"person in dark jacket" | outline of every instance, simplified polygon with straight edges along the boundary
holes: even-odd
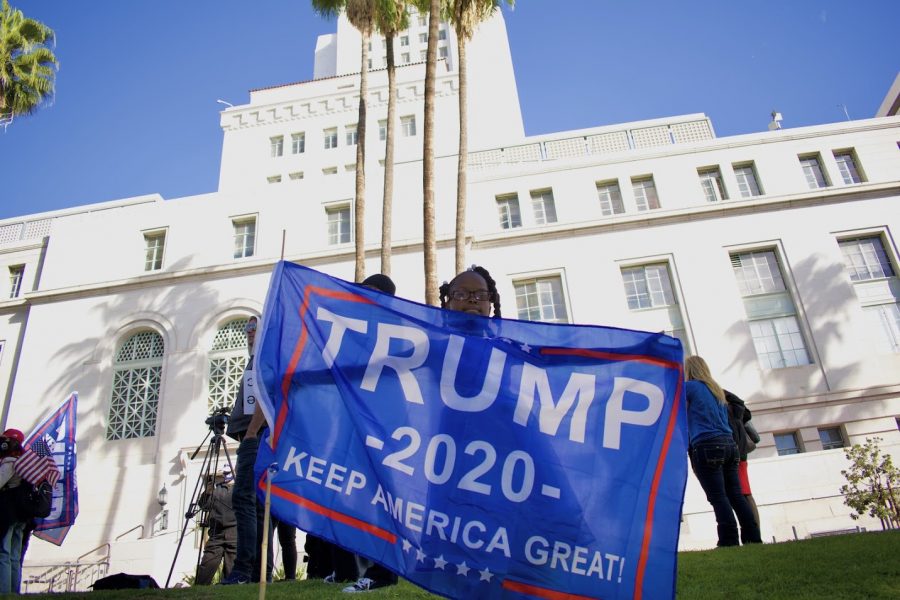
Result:
[[[748,502],[741,493],[738,475],[739,456],[737,446],[732,436],[724,390],[711,376],[707,363],[700,356],[690,356],[685,362],[685,388],[687,403],[691,466],[715,513],[718,535],[718,546],[739,546],[742,539],[745,543],[761,543],[759,528]],[[740,523],[741,531],[739,536],[735,513]]]
[[[733,436],[738,448],[740,459],[738,474],[741,490],[751,507],[757,524],[761,527],[761,523],[756,503],[752,495],[749,479],[748,468],[748,454],[753,451],[759,441],[759,437],[754,428],[748,425],[752,416],[751,411],[746,406],[743,400],[728,390],[724,390],[729,409],[729,422],[732,430]]]
[[[236,517],[237,549],[233,568],[229,576],[222,579],[221,585],[243,584],[260,581],[261,549],[263,537],[264,507],[258,502],[255,487],[254,466],[258,452],[259,440],[266,426],[265,417],[257,401],[256,380],[253,351],[258,321],[257,317],[251,315],[245,327],[249,357],[228,423],[226,434],[239,442],[232,495],[232,506]],[[271,582],[273,557],[272,530],[271,523],[267,534],[267,580]]]
[[[196,585],[211,585],[215,573],[224,561],[223,579],[230,574],[234,561],[237,545],[236,522],[231,502],[232,487],[223,474],[215,476],[215,481],[208,481],[206,490],[200,495],[199,507],[207,513],[208,537],[196,576]]]

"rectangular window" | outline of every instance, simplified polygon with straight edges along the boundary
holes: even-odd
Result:
[[[667,266],[666,264],[655,264],[621,269],[629,309],[633,310],[667,306],[671,306],[676,303],[672,288]]]
[[[500,219],[501,228],[506,229],[517,228],[522,226],[521,217],[519,206],[518,198],[516,194],[509,194],[511,195],[499,196],[496,198]]]
[[[407,64],[411,62],[410,55],[408,52],[406,53],[402,53],[401,56],[401,60],[402,64]]]
[[[621,214],[625,212],[624,206],[620,189],[617,181],[608,181],[606,182],[598,182],[596,186],[603,216],[609,216],[615,214]]]
[[[809,364],[810,360],[791,296],[785,285],[778,261],[774,250],[766,250],[731,255],[731,262],[743,301],[754,346],[763,369],[774,369]]]
[[[819,436],[824,450],[838,449],[845,447],[846,444],[844,440],[842,431],[840,427],[819,428],[818,430]]]
[[[386,120],[378,120],[379,136],[379,141],[386,141],[387,122]]]
[[[717,167],[710,167],[708,168],[698,169],[698,174],[703,191],[707,202],[717,202],[725,200],[728,198],[719,168]]]
[[[814,189],[828,187],[829,185],[821,166],[820,156],[817,154],[812,155],[802,155],[798,157],[809,188]]]
[[[357,145],[358,139],[357,124],[347,125],[345,128],[345,140],[347,146],[352,146]]]
[[[234,232],[234,258],[246,258],[254,255],[256,231],[256,218],[243,218],[232,220]]]
[[[409,35],[405,35],[400,37],[400,45],[401,47],[405,47],[409,46]]]
[[[840,240],[839,245],[864,314],[871,339],[878,352],[900,353],[900,294],[896,272],[880,235],[871,235],[862,237]]]
[[[416,135],[416,126],[415,115],[401,117],[401,131],[403,137],[411,137]]]
[[[523,320],[564,323],[568,322],[566,306],[560,277],[553,276],[514,282],[515,289],[518,318]]]
[[[162,266],[166,235],[164,231],[144,233],[145,247],[145,271],[151,271],[160,270]]]
[[[880,236],[871,236],[860,238],[841,240],[839,244],[846,265],[850,273],[851,281],[861,281],[892,277],[894,273],[891,263],[887,255]]]
[[[418,17],[418,23],[420,27],[423,27],[427,25],[427,16],[421,13]]]
[[[336,175],[337,173],[337,168],[338,167],[335,166],[331,167],[327,167],[322,169],[323,175]]]
[[[783,433],[777,433],[774,435],[777,452],[779,456],[792,455],[802,453],[802,449],[800,445],[796,432],[787,432]]]
[[[281,175],[273,175],[267,177],[267,182],[270,184],[274,184],[279,183],[283,180]]]
[[[329,128],[324,130],[323,129],[324,143],[324,149],[332,149],[337,147],[338,143],[337,128]]]
[[[292,143],[292,154],[300,154],[305,152],[305,132],[301,132],[299,133],[295,133],[291,135]]]
[[[653,178],[651,177],[645,177],[632,179],[633,192],[635,197],[636,206],[638,211],[646,211],[660,208],[659,201]]]
[[[9,267],[9,271],[10,291],[9,298],[17,298],[20,294],[24,271],[24,265],[15,265]]]
[[[300,180],[304,178],[304,174],[301,170],[301,172],[293,172],[289,174],[289,176],[290,180],[295,181]]]
[[[438,48],[438,57],[441,58],[447,58],[449,54],[449,50],[446,46],[442,46]]]
[[[276,136],[270,138],[270,149],[271,157],[281,157],[283,153],[284,136]]]
[[[536,224],[540,225],[556,223],[557,219],[554,200],[551,188],[543,190],[535,190],[531,191],[532,205]]]
[[[371,58],[370,58],[368,59],[367,60],[367,67],[370,71],[373,67],[373,62]]]
[[[834,157],[837,163],[843,182],[848,185],[862,182],[854,152],[851,150],[843,150],[841,151],[834,151]]]
[[[419,42],[422,44],[427,44],[428,40],[428,32],[424,32],[419,34]]]
[[[762,195],[761,189],[759,185],[754,163],[747,163],[745,164],[737,164],[733,165],[735,176],[737,180],[741,197],[746,198],[758,196]]]
[[[330,245],[346,244],[351,242],[351,209],[349,205],[326,209],[328,226],[328,236]]]
[[[441,28],[440,30],[439,28],[439,40],[446,40],[447,38],[447,31],[445,28]]]

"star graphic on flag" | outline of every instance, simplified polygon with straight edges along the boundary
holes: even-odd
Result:
[[[446,567],[447,562],[443,557],[443,555],[441,555],[434,559],[435,564],[435,568],[442,570],[444,570],[445,565]]]
[[[493,573],[490,572],[488,568],[483,569],[485,570],[479,571],[480,577],[479,581],[487,581],[489,582],[493,576]]]
[[[529,354],[532,348],[527,342],[521,344],[521,349],[525,352]]]
[[[457,570],[457,574],[459,575],[466,576],[468,572],[470,569],[467,565],[465,561],[463,561],[463,562],[457,565],[456,564]]]
[[[412,545],[407,539],[403,539],[402,544],[404,552],[409,552],[412,547]]]
[[[426,555],[422,550],[417,548],[416,551],[416,560],[419,562],[424,562]]]

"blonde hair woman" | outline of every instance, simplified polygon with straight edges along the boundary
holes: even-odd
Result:
[[[738,473],[739,451],[734,441],[729,423],[727,402],[724,391],[712,376],[705,360],[698,356],[690,356],[685,361],[686,392],[690,441],[690,457],[692,468],[715,512],[718,534],[718,546],[735,546],[743,543],[761,543],[760,532],[751,508],[741,491]],[[739,538],[737,521],[740,523],[741,530]]]

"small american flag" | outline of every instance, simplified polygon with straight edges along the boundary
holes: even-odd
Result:
[[[33,485],[37,485],[45,480],[49,482],[51,486],[55,486],[60,477],[60,473],[47,443],[42,437],[32,443],[30,449],[26,449],[14,464],[16,473],[24,480]]]

